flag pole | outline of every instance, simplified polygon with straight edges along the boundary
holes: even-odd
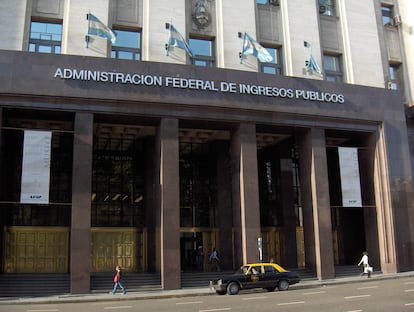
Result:
[[[246,31],[243,36],[242,48],[240,53],[239,54],[240,64],[242,64],[244,48],[246,37]],[[238,33],[239,37],[240,39],[242,35],[242,33],[241,32]]]
[[[86,18],[87,16],[88,24],[88,28],[87,35],[85,37],[86,44],[86,48],[90,47],[89,46],[89,41],[90,37],[89,37],[90,21],[89,15],[90,13],[90,9],[89,12],[88,11]]]
[[[169,35],[167,43],[165,45],[166,52],[166,56],[169,56],[170,45],[171,35],[172,19],[172,17],[169,24],[167,21],[166,26],[168,25]]]

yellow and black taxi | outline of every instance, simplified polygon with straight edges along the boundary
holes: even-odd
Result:
[[[272,292],[277,288],[281,291],[287,290],[290,285],[298,283],[301,279],[297,273],[286,270],[276,263],[252,263],[250,264],[246,264],[240,267],[240,269],[233,274],[225,276],[210,283],[212,288],[216,291],[216,293],[221,295],[228,294],[233,295],[237,294],[240,290],[245,289],[262,288]]]

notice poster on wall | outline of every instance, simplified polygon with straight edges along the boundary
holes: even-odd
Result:
[[[338,147],[339,162],[342,194],[342,205],[345,207],[362,207],[361,193],[360,180],[359,167],[358,156],[358,152],[357,148],[342,147]]]
[[[21,190],[20,202],[24,203],[45,204],[49,203],[50,164],[51,156],[51,143],[52,133],[48,131],[30,131],[28,130],[24,132],[23,155],[22,169]]]

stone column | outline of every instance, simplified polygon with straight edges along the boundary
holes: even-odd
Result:
[[[219,252],[220,258],[220,266],[222,270],[227,270],[234,269],[232,247],[232,240],[230,239],[232,236],[232,218],[231,175],[229,168],[229,162],[228,153],[229,145],[227,141],[217,141],[215,146],[217,161],[217,226],[219,230],[219,244],[220,248]],[[205,250],[204,252],[210,252]]]
[[[231,146],[232,177],[233,209],[234,242],[235,256],[235,265],[237,267],[244,263],[259,261],[259,255],[257,245],[257,238],[261,236],[260,221],[259,188],[258,183],[257,150],[255,124],[245,123],[241,123],[237,129],[232,133]]]
[[[157,231],[159,234],[159,248],[161,280],[163,289],[179,289],[181,285],[180,254],[180,223],[179,178],[179,154],[178,119],[173,119],[165,118],[161,120],[158,132],[155,151],[159,161],[159,213],[157,223]]]
[[[92,176],[93,142],[93,114],[89,113],[76,113],[75,117],[73,151],[73,166],[72,189],[72,212],[70,242],[70,269],[71,293],[89,293],[90,289],[90,262],[91,228],[91,198]]]
[[[156,225],[157,215],[159,218],[159,212],[157,212],[159,205],[159,179],[157,176],[159,164],[159,156],[155,157],[154,155],[155,143],[154,137],[145,138],[145,178],[145,193],[146,197],[145,204],[145,213],[146,219],[145,226],[147,229],[147,238],[146,245],[147,251],[146,268],[144,267],[148,272],[155,272],[159,267],[159,263],[157,266],[156,247]]]
[[[3,171],[4,162],[3,157],[5,153],[3,145],[2,134],[3,136],[3,130],[1,130],[3,125],[3,108],[0,107],[0,194],[0,198],[4,199],[4,194],[5,184],[7,180]],[[0,229],[2,229],[0,232],[0,267],[3,268],[4,266],[4,232],[3,228],[4,229],[6,217],[6,211],[5,207],[1,207],[4,209],[0,209]]]
[[[364,205],[363,209],[366,250],[369,254],[369,261],[371,265],[375,267],[375,269],[380,267],[380,261],[378,237],[377,210],[376,212],[374,190],[374,181],[373,177],[375,153],[376,137],[375,132],[366,137],[364,143],[367,148],[359,150],[360,171],[361,183],[361,191]]]
[[[389,166],[387,156],[387,149],[383,129],[379,129],[378,133],[374,164],[374,174],[375,194],[377,210],[378,235],[381,269],[383,273],[394,273],[398,272],[397,260],[396,235],[394,225],[394,215],[392,209],[392,194],[389,182]]]
[[[285,251],[284,256],[284,265],[288,267],[297,267],[298,263],[297,262],[296,227],[296,217],[294,204],[293,191],[293,183],[292,162],[292,158],[280,158],[281,181],[282,201],[284,224],[284,247]]]
[[[307,131],[300,136],[299,143],[301,189],[303,210],[305,238],[305,248],[306,266],[316,269],[317,277],[321,280],[335,277],[334,259],[329,191],[326,149],[324,129],[312,128]]]

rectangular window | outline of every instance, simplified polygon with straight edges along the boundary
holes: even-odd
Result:
[[[341,67],[340,56],[330,55],[326,55],[326,53],[323,57],[323,65],[325,73],[325,80],[335,82],[342,82],[342,76],[343,76]]]
[[[37,52],[46,53],[61,54],[62,27],[62,23],[55,23],[41,22],[31,21],[30,34],[28,50],[31,52]]]
[[[215,65],[214,48],[213,40],[207,39],[189,38],[189,44],[190,48],[194,54],[191,60],[192,64],[199,66],[212,67]]]
[[[264,5],[268,4],[276,6],[279,6],[280,4],[280,0],[256,0],[256,3],[259,4]]]
[[[112,58],[134,60],[141,60],[141,32],[137,31],[117,30],[113,30],[116,34],[117,38],[116,39],[116,43],[112,45],[111,56]]]
[[[331,16],[336,16],[336,11],[335,0],[319,0],[319,13],[324,15]]]
[[[401,83],[400,80],[400,68],[401,66],[397,64],[390,64],[389,67],[389,74],[388,89],[395,90],[399,90],[400,88]]]
[[[266,49],[270,54],[273,58],[273,62],[264,63],[260,63],[261,68],[261,72],[276,75],[282,75],[282,67],[281,52],[281,48],[274,48],[266,47]]]
[[[395,26],[394,19],[393,7],[388,5],[381,4],[382,20],[384,26]]]

